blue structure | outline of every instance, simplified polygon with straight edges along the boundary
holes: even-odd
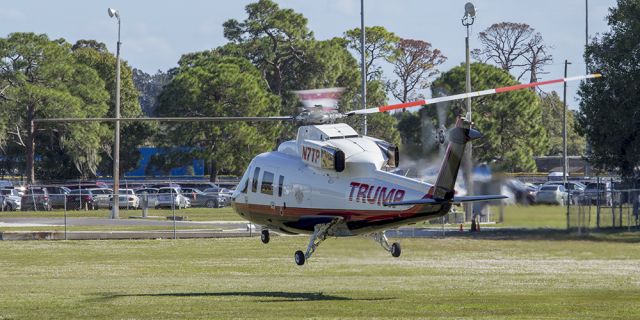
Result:
[[[123,174],[127,178],[143,177],[147,176],[146,170],[152,157],[155,156],[162,156],[172,151],[171,149],[152,147],[140,147],[138,149],[142,157],[138,164],[138,167]],[[205,173],[204,160],[200,159],[196,159],[189,165],[171,169],[168,176],[174,177],[203,177]],[[150,173],[150,175],[157,176],[167,176],[164,172],[155,171]],[[189,148],[184,147],[177,150],[189,151]],[[189,166],[193,168],[192,173],[189,169]]]

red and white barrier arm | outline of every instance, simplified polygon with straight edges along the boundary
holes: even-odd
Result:
[[[546,85],[581,80],[601,77],[600,73],[586,75],[570,77],[538,82],[510,86],[465,93],[442,97],[435,98],[427,100],[421,100],[410,102],[358,110],[356,110],[346,113],[349,114],[369,114],[411,107],[427,105],[442,102],[465,99],[468,97],[476,97],[505,92]]]

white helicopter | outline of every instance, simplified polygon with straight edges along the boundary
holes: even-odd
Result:
[[[305,252],[298,250],[294,255],[296,264],[303,265],[327,237],[339,237],[369,235],[394,257],[401,256],[400,243],[389,244],[384,231],[415,222],[424,221],[447,214],[453,204],[477,201],[487,201],[507,198],[502,195],[456,196],[454,187],[466,143],[482,136],[469,121],[461,117],[447,134],[448,144],[435,184],[430,184],[385,171],[386,168],[396,168],[399,163],[398,147],[377,138],[360,135],[347,124],[334,122],[339,119],[358,114],[368,114],[504,92],[538,86],[601,77],[600,73],[587,75],[505,87],[430,99],[341,113],[323,108],[311,108],[297,116],[265,117],[136,118],[119,118],[118,121],[266,121],[295,120],[303,124],[299,127],[296,139],[279,144],[278,150],[257,155],[250,163],[232,197],[232,206],[237,213],[254,224],[262,226],[261,241],[266,244],[270,239],[269,230],[290,234],[312,234]],[[39,119],[38,122],[104,121],[117,121],[113,118],[65,118],[61,119]]]

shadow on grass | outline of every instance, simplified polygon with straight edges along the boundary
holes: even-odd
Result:
[[[130,294],[102,293],[99,295],[103,296],[98,300],[108,299],[112,299],[130,297],[230,297],[243,297],[266,298],[274,298],[266,300],[257,300],[260,302],[284,302],[307,301],[379,301],[392,300],[396,299],[387,297],[379,298],[367,298],[357,299],[346,297],[331,295],[327,295],[321,292],[293,292],[271,291],[257,291],[255,292],[203,292],[171,293],[152,293]]]

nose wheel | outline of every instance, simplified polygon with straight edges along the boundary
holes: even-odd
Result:
[[[266,229],[261,231],[261,240],[263,244],[265,244],[269,243],[270,239],[270,235],[268,229],[267,231]]]

